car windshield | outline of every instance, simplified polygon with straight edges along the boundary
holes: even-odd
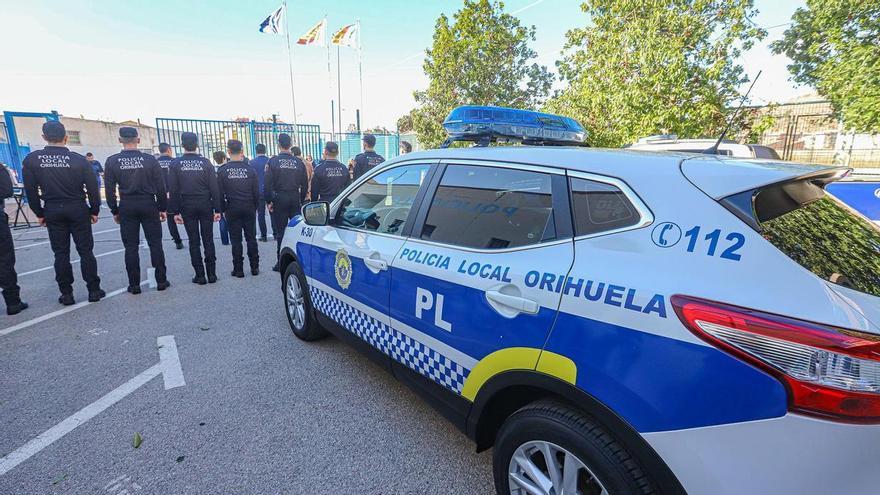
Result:
[[[764,219],[761,223],[764,237],[785,254],[805,268],[826,280],[852,289],[880,297],[880,227],[849,208],[830,195],[823,192],[818,198],[770,219]]]

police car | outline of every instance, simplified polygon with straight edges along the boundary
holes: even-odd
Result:
[[[331,202],[308,203],[286,229],[281,254],[283,296],[294,335],[308,342],[332,333],[365,351],[435,406],[482,449],[494,447],[494,480],[499,494],[877,494],[880,477],[880,228],[825,193],[823,187],[845,175],[846,169],[718,156],[597,149],[564,145],[583,141],[583,128],[564,117],[499,108],[465,107],[455,110],[445,122],[450,138],[475,141],[479,144],[403,155],[368,172]],[[479,146],[508,139],[526,146]]]

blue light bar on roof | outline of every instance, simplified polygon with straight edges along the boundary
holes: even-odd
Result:
[[[478,141],[489,138],[499,138],[528,143],[583,144],[585,133],[584,128],[572,118],[533,111],[501,107],[483,106],[463,106],[453,109],[443,124],[451,141]]]

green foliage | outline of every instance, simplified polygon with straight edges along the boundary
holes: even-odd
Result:
[[[412,111],[404,115],[399,118],[396,123],[397,131],[400,133],[407,133],[413,130],[413,113]]]
[[[783,38],[770,45],[775,53],[783,53],[793,60],[788,67],[795,81],[814,86],[821,95],[829,99],[837,114],[850,129],[860,132],[880,133],[880,3],[876,0],[807,0],[807,7],[797,9],[792,19],[792,26],[786,30]]]
[[[741,66],[736,63],[742,53],[767,34],[751,21],[756,13],[751,0],[587,0],[580,6],[589,19],[588,26],[568,30],[563,60],[557,63],[561,76],[569,85],[548,103],[547,110],[577,118],[588,131],[588,142],[597,146],[617,147],[633,142],[639,137],[660,133],[673,133],[690,138],[717,135],[723,128],[728,115],[727,105],[738,104],[738,87],[746,81]]]
[[[414,93],[418,107],[413,112],[413,126],[423,147],[437,147],[446,137],[441,123],[454,107],[465,104],[509,106],[520,108],[532,108],[543,103],[550,91],[552,76],[545,67],[532,62],[537,55],[527,44],[535,39],[535,28],[522,26],[517,18],[504,12],[504,3],[487,0],[465,0],[462,8],[453,15],[452,23],[444,14],[437,19],[432,47],[427,50],[423,68],[429,79],[428,89]]]
[[[776,123],[777,119],[773,114],[777,107],[775,104],[771,104],[766,107],[753,112],[749,115],[745,115],[745,122],[742,127],[743,134],[745,135],[745,142],[750,143],[760,143],[762,137],[764,133],[773,128]]]

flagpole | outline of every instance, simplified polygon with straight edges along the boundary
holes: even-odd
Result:
[[[289,19],[287,1],[285,0],[283,3],[285,19],[285,25],[286,43],[288,55],[289,69],[289,76],[293,116],[294,138],[294,142],[298,143],[298,136],[297,115],[295,99],[294,84],[294,79],[292,67],[292,54],[289,34],[290,30],[289,25]]]
[[[342,122],[341,109],[342,108],[341,101],[341,93],[340,60],[340,45],[337,44],[337,89],[338,93],[337,104],[338,102],[337,111],[340,130],[340,135],[344,132],[342,128],[343,126]]]
[[[326,48],[328,79],[328,95],[331,102],[331,140],[335,139],[336,128],[335,125],[335,110],[332,98],[332,77],[330,53],[330,43],[326,43],[326,25],[325,30],[324,40]],[[324,20],[326,23],[326,13]]]
[[[358,52],[359,87],[360,93],[360,115],[361,127],[365,128],[364,111],[363,82],[362,61],[363,60],[362,53],[362,35],[360,19],[357,19]]]

